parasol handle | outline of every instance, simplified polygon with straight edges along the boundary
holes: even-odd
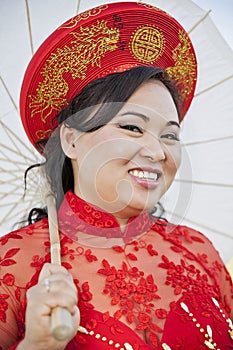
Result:
[[[55,264],[61,265],[60,248],[60,244],[58,227],[58,223],[57,214],[54,196],[50,190],[45,197],[45,201],[47,205],[48,211],[48,217],[50,238],[51,258],[51,262]],[[52,310],[51,317],[51,332],[54,338],[59,341],[63,341],[69,339],[74,333],[71,314],[67,309],[61,307],[57,307]]]

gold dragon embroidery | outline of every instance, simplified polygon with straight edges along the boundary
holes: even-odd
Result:
[[[189,41],[188,37],[185,32],[180,30],[179,33],[179,38],[180,42],[172,52],[173,56],[172,56],[175,64],[171,67],[168,67],[166,70],[170,76],[172,78],[176,81],[178,86],[181,86],[181,95],[185,96],[189,95],[192,91],[194,80],[196,80],[196,62],[195,57],[193,53],[191,53],[191,45]]]
[[[37,114],[39,114],[43,123],[46,123],[46,120],[54,111],[59,112],[67,103],[66,97],[69,90],[69,85],[65,78],[67,78],[67,73],[74,79],[84,80],[86,77],[86,72],[89,65],[93,66],[101,67],[101,60],[107,52],[117,49],[117,43],[119,39],[119,30],[116,28],[108,28],[106,21],[101,20],[90,27],[80,27],[80,32],[71,32],[70,34],[75,39],[70,42],[70,46],[65,46],[62,48],[57,48],[56,52],[52,53],[45,63],[45,64],[41,72],[43,79],[38,85],[35,95],[28,96],[31,100],[29,107],[31,108],[31,116],[32,118]]]

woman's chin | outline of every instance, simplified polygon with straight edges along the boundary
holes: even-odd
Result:
[[[146,202],[144,201],[138,201],[132,200],[129,202],[118,206],[118,210],[107,210],[110,212],[115,216],[119,218],[126,219],[128,219],[133,216],[137,216],[144,212],[151,211],[155,206],[157,202],[155,201]]]

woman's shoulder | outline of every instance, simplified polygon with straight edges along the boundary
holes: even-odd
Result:
[[[48,222],[47,218],[44,218],[32,224],[21,227],[15,230],[0,236],[0,246],[3,246],[8,243],[21,240],[30,237],[34,237],[39,235],[43,235],[44,233],[48,232]]]
[[[0,256],[2,257],[4,252],[8,253],[6,252],[10,249],[18,250],[22,249],[24,250],[29,247],[27,246],[35,240],[39,241],[38,240],[42,239],[43,240],[47,238],[48,238],[48,220],[45,218],[34,223],[17,229],[11,232],[7,233],[2,236],[0,236],[0,252],[1,252]]]
[[[220,288],[220,289],[228,301],[228,307],[230,303],[233,307],[233,294],[232,281],[229,273],[217,249],[206,235],[196,229],[186,226],[173,224],[164,220],[158,220],[152,228],[155,234],[160,234],[165,242],[166,246],[166,251],[168,256],[174,256],[174,254],[179,254],[181,259],[187,261],[194,266],[199,266],[199,269],[204,269],[209,277],[210,276]]]
[[[194,229],[194,228],[183,225],[177,224],[172,223],[165,220],[157,220],[153,226],[152,225],[152,230],[162,235],[164,239],[173,242],[174,244],[181,245],[188,248],[195,249],[197,246],[199,251],[200,248],[212,250],[210,251],[214,251],[218,254],[217,250],[216,250],[211,241],[206,235],[198,230]]]
[[[35,223],[21,228],[0,237],[0,264],[1,272],[4,277],[4,287],[16,287],[17,284],[23,291],[26,285],[39,266],[43,264],[49,251],[48,245],[49,245],[48,219],[43,219]]]
[[[204,266],[218,274],[221,273],[222,269],[225,268],[224,264],[218,250],[207,236],[198,230],[184,225],[176,224],[171,223],[164,220],[159,220],[153,225],[152,230],[158,233],[162,236],[164,240],[172,244],[173,250],[177,250],[182,249],[184,255],[190,259],[198,261]]]

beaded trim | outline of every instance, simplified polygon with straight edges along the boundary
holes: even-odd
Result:
[[[226,318],[226,316],[223,312],[223,311],[220,307],[220,306],[218,302],[215,298],[212,298],[212,300],[216,307],[218,307],[220,312],[222,316],[225,320],[229,327],[229,328],[228,332],[231,339],[233,340],[233,324],[230,318]]]
[[[207,348],[215,350],[220,350],[220,348],[218,348],[216,343],[214,342],[212,337],[213,335],[212,329],[210,325],[206,325],[206,329],[203,328],[194,316],[194,314],[190,312],[189,308],[188,307],[185,303],[181,302],[180,305],[181,307],[189,316],[201,333],[204,335],[205,339],[204,343]],[[218,308],[220,313],[225,320],[229,327],[229,328],[228,332],[231,339],[233,340],[233,324],[230,318],[227,318],[220,306],[218,302],[215,298],[212,298],[212,301],[217,308]],[[165,350],[172,350],[170,346],[163,342],[162,347]]]
[[[220,348],[218,348],[216,343],[214,342],[212,337],[213,335],[212,329],[210,325],[206,325],[206,329],[203,328],[194,316],[194,314],[190,312],[189,308],[188,307],[185,303],[181,302],[180,305],[183,310],[188,314],[191,319],[195,324],[195,325],[200,332],[204,335],[205,339],[204,343],[207,348],[215,350],[220,350]],[[83,327],[80,326],[78,330],[82,333],[85,333],[95,337],[95,338],[108,343],[108,344],[116,349],[123,350],[134,350],[132,346],[132,345],[125,341],[124,345],[119,344],[121,343],[115,342],[111,339],[107,339],[107,337],[95,332],[93,330],[89,332]],[[230,318],[227,318],[216,299],[212,297],[212,301],[217,308],[218,308],[220,313],[225,320],[229,327],[229,328],[228,332],[231,339],[233,340],[233,324]],[[172,350],[170,346],[166,343],[162,343],[162,348],[165,350]]]
[[[204,336],[205,338],[204,344],[205,344],[207,348],[211,349],[220,350],[220,348],[218,348],[216,343],[214,342],[213,341],[212,334],[213,334],[211,326],[209,325],[206,326],[206,329],[203,328],[194,316],[193,313],[190,312],[188,307],[185,303],[181,302],[180,305],[182,309],[186,312],[199,330]]]
[[[163,349],[166,350],[173,350],[169,347],[171,346],[169,346],[165,343],[163,343],[162,346]]]
[[[91,336],[94,336],[95,338],[100,340],[100,341],[108,343],[108,344],[116,349],[123,350],[134,350],[132,346],[132,345],[127,342],[126,341],[123,345],[119,344],[121,343],[115,342],[111,339],[109,339],[105,336],[103,336],[99,333],[95,333],[93,330],[87,333]]]

